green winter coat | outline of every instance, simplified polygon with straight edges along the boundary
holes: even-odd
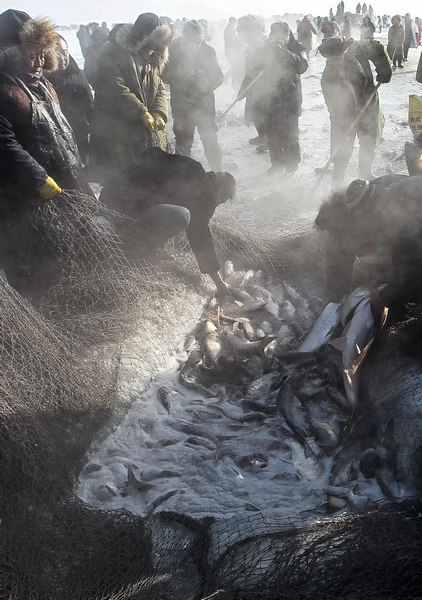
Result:
[[[93,153],[97,164],[122,168],[138,164],[140,154],[150,146],[157,145],[156,140],[157,135],[152,134],[141,121],[142,113],[159,113],[166,122],[168,115],[166,90],[160,76],[168,57],[167,47],[173,36],[168,26],[158,26],[150,36],[135,46],[130,43],[130,36],[133,25],[124,25],[109,36],[110,40],[101,49],[96,60],[96,93],[92,129]],[[160,134],[160,145],[167,150],[167,135]],[[150,47],[160,48],[151,52]]]

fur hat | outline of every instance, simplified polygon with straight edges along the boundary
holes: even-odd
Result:
[[[53,25],[48,19],[33,19],[25,13],[9,9],[0,15],[0,69],[12,69],[17,66],[22,55],[22,51],[30,52],[37,49],[42,48],[45,54],[45,58],[44,71],[54,71],[57,67],[56,47],[57,41],[57,35]]]
[[[161,25],[161,21],[157,15],[153,13],[144,13],[139,15],[135,22],[133,26],[132,34],[134,42],[142,41],[143,39],[151,35],[154,30]]]
[[[321,55],[326,58],[332,56],[340,55],[344,53],[350,44],[349,45],[350,40],[346,41],[344,37],[339,36],[335,36],[323,40],[322,44],[320,45],[318,49]]]
[[[134,25],[128,24],[124,24],[116,31],[114,37],[109,39],[133,55],[137,55],[141,62],[144,60],[161,68],[163,68],[168,60],[168,46],[172,40],[173,36],[173,31],[168,25],[162,25],[155,27],[149,35],[138,41],[134,41],[133,29]]]

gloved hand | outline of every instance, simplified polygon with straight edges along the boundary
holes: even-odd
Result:
[[[41,197],[46,200],[53,198],[62,192],[62,190],[54,180],[53,178],[47,177],[45,183],[37,187],[37,189]]]
[[[147,129],[152,131],[156,129],[156,124],[153,116],[147,111],[141,114],[141,120]]]
[[[166,124],[163,118],[160,113],[156,112],[152,112],[152,117],[154,118],[155,124],[155,129],[158,131],[166,131]]]

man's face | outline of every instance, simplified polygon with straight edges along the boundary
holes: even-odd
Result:
[[[45,54],[44,49],[40,47],[26,52],[24,52],[21,63],[21,67],[22,71],[31,75],[38,78],[41,77],[43,68],[45,63]]]
[[[58,71],[62,71],[66,70],[69,65],[70,59],[68,48],[66,43],[64,40],[60,40],[57,44],[56,50],[58,65]]]

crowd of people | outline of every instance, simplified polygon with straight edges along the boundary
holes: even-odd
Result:
[[[266,36],[264,19],[253,14],[230,19],[224,31],[224,53],[231,68],[224,75],[205,21],[171,19],[144,12],[132,24],[118,23],[109,31],[106,23],[81,26],[77,34],[86,65],[82,71],[69,53],[67,42],[46,19],[34,19],[22,11],[10,9],[0,14],[0,200],[2,239],[1,259],[8,269],[15,259],[20,236],[16,223],[36,199],[52,199],[68,188],[92,194],[86,178],[87,172],[103,185],[101,200],[146,224],[151,245],[163,243],[163,239],[185,228],[202,272],[209,274],[222,294],[231,291],[221,276],[208,223],[218,205],[235,195],[235,179],[224,166],[217,134],[215,90],[230,79],[239,100],[246,98],[245,122],[256,127],[257,135],[249,140],[261,152],[270,152],[269,176],[293,177],[301,161],[298,121],[302,105],[301,75],[307,71],[315,36],[318,42],[317,52],[327,60],[320,83],[331,121],[330,145],[334,190],[341,190],[356,135],[360,143],[359,176],[362,181],[372,181],[372,162],[383,124],[377,90],[378,84],[390,82],[393,68],[402,68],[410,49],[420,43],[420,20],[406,16],[375,17],[372,7],[358,4],[354,13],[346,12],[343,1],[326,18],[305,16],[297,24],[296,36],[285,21],[273,21]],[[210,168],[209,172],[190,157],[196,128]],[[388,29],[388,48],[373,37],[377,29]],[[172,155],[168,128],[171,113],[176,152]],[[331,219],[319,218],[321,226],[331,227]]]

